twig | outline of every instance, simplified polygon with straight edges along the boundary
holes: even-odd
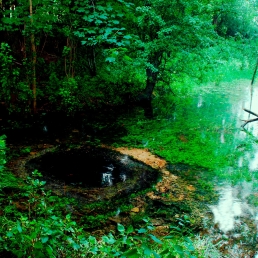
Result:
[[[240,126],[244,128],[245,125],[251,122],[258,121],[258,114],[255,113],[251,111],[244,108],[242,109],[247,112],[248,112],[248,113],[253,115],[257,117],[257,118],[245,120],[241,120],[245,122],[243,125]]]
[[[245,125],[251,122],[258,121],[258,118],[253,118],[255,119],[243,120],[242,121],[246,122],[242,125],[240,126],[244,128]]]
[[[243,109],[243,110],[257,117],[258,117],[258,114],[255,113],[251,111],[244,108]]]

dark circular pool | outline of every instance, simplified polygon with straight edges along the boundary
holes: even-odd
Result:
[[[38,171],[42,173],[44,180],[47,181],[47,185],[68,185],[72,191],[79,190],[85,194],[85,191],[92,189],[98,189],[98,196],[101,191],[104,196],[108,191],[113,197],[116,192],[129,192],[141,190],[152,185],[157,180],[158,172],[152,168],[128,156],[107,148],[85,146],[81,146],[77,148],[67,149],[58,149],[52,152],[48,152],[38,157],[29,160],[25,165],[26,169],[29,173],[37,169]]]

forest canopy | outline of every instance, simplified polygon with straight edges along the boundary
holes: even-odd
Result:
[[[0,82],[1,86],[0,99],[1,103],[9,112],[22,113],[33,113],[60,110],[71,113],[85,109],[99,108],[105,105],[119,105],[129,101],[151,100],[153,92],[157,87],[161,89],[173,87],[173,82],[187,75],[201,81],[207,71],[212,69],[218,64],[217,60],[226,60],[233,57],[233,48],[243,51],[251,48],[250,42],[257,38],[257,2],[240,0],[191,0],[187,1],[175,0],[157,0],[131,1],[119,0],[101,1],[97,0],[83,1],[61,1],[51,0],[9,1],[1,0],[0,5],[1,9],[0,40]],[[252,47],[252,56],[256,50]]]

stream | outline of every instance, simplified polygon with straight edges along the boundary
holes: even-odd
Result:
[[[204,138],[208,137],[217,144],[214,153],[217,155],[224,151],[228,161],[216,171],[216,176],[212,178],[219,196],[218,202],[211,205],[203,222],[208,224],[208,234],[212,235],[221,246],[222,244],[222,249],[232,257],[258,257],[257,233],[258,225],[258,182],[257,178],[258,166],[258,122],[248,123],[243,130],[242,126],[244,120],[255,118],[255,116],[249,114],[242,109],[245,108],[258,114],[258,87],[254,84],[252,102],[251,104],[250,81],[246,80],[240,80],[229,83],[222,83],[218,86],[210,84],[201,88],[196,92],[195,101],[196,112],[202,117],[200,123],[208,123],[217,128],[216,132],[212,134],[207,133],[206,129],[200,131]],[[194,114],[190,112],[189,115]]]

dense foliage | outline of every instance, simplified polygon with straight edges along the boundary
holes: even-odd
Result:
[[[1,1],[0,50],[0,81],[2,89],[0,96],[1,104],[11,112],[29,112],[61,110],[72,113],[79,110],[90,108],[96,108],[106,105],[116,105],[131,101],[150,99],[157,83],[161,89],[172,87],[175,80],[188,75],[198,80],[203,79],[203,75],[216,64],[215,60],[227,60],[230,54],[228,47],[236,40],[238,44],[237,48],[244,49],[250,48],[248,40],[255,38],[257,33],[255,16],[256,1],[221,0],[207,1],[169,1],[165,0],[143,1],[112,0],[108,1],[48,1],[15,1],[11,4],[7,1]],[[221,39],[227,38],[227,44]],[[226,51],[222,54],[224,47]]]
[[[220,253],[216,249],[211,243],[210,239],[200,238],[193,241],[191,232],[188,228],[190,223],[189,219],[186,215],[179,219],[179,227],[171,227],[171,235],[161,239],[154,234],[155,228],[148,219],[143,219],[145,225],[137,230],[131,225],[126,228],[122,225],[118,223],[116,232],[111,232],[107,235],[97,238],[88,234],[72,219],[72,215],[67,208],[70,203],[44,189],[45,182],[40,180],[41,174],[36,171],[29,177],[25,181],[14,179],[13,175],[6,170],[1,165],[0,172],[3,184],[0,185],[0,206],[1,212],[0,221],[1,225],[0,234],[0,255],[4,257],[133,257],[193,257],[206,257],[211,254],[214,257],[220,257]],[[2,136],[0,139],[0,164],[4,164],[5,160],[5,142]]]
[[[111,136],[102,134],[108,126],[113,130],[112,145],[125,145],[135,147],[147,147],[170,162],[214,170],[234,163],[242,150],[238,149],[233,153],[229,148],[222,148],[219,154],[214,151],[219,140],[210,140],[217,137],[217,128],[213,123],[217,113],[212,113],[212,120],[206,119],[209,114],[197,113],[192,121],[190,114],[194,108],[193,93],[189,94],[189,88],[202,82],[211,81],[218,85],[232,69],[243,70],[250,68],[256,55],[257,32],[257,4],[256,0],[110,0],[69,1],[46,0],[12,1],[0,0],[0,121],[7,120],[14,126],[18,119],[23,119],[31,114],[44,114],[60,111],[66,115],[59,120],[54,117],[49,124],[58,123],[58,133],[65,131],[60,121],[68,120],[66,114],[75,115],[91,115],[91,111],[127,104],[138,103],[145,105],[153,99],[156,106],[155,114],[158,120],[148,120],[141,113],[120,117],[115,125],[104,120],[86,128],[92,122],[87,120],[82,129],[86,143],[100,143],[99,135],[106,140]],[[125,227],[118,223],[116,229],[105,236],[95,237],[85,232],[85,227],[76,223],[69,209],[69,203],[44,189],[45,182],[40,180],[40,174],[36,171],[25,180],[18,179],[5,168],[6,154],[5,138],[1,136],[0,141],[0,255],[14,255],[18,257],[221,257],[212,244],[205,240],[196,241],[189,230],[190,224],[189,217],[181,214],[179,227],[171,226],[171,235],[161,239],[153,233],[155,229],[148,219],[144,219],[145,226],[137,229],[131,225]],[[210,191],[212,187],[210,183],[195,176],[193,172],[187,170],[186,174],[201,195],[202,190]],[[115,143],[114,127],[119,125],[127,133]],[[88,216],[88,222],[94,224],[102,215]],[[31,147],[23,146],[22,152],[29,155]],[[44,120],[42,127],[47,133],[48,123]],[[221,128],[223,135],[233,129]],[[60,143],[60,139],[53,134],[55,143]],[[184,117],[184,121],[176,120],[176,116]],[[213,73],[216,68],[217,74]]]

